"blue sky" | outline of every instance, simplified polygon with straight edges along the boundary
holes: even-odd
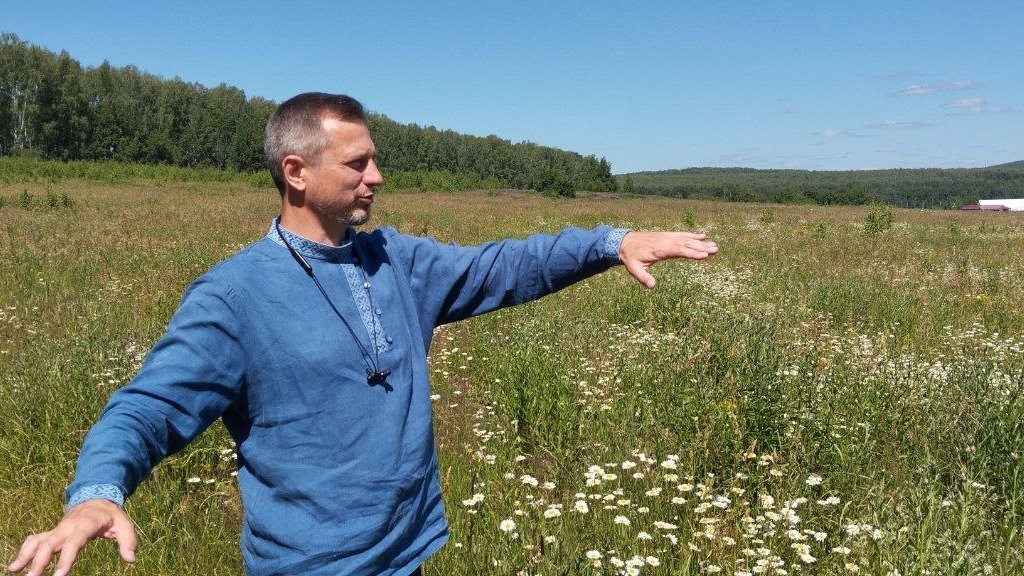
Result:
[[[23,3],[0,0],[0,29],[53,51],[66,50],[86,66],[133,64],[146,71],[212,86],[223,82],[277,102],[307,89],[347,93],[394,120],[548,145],[608,158],[615,173],[700,166],[741,166],[761,168],[848,169],[911,167],[976,167],[1024,159],[1024,6],[1018,0],[985,2],[748,2],[742,3],[630,2],[288,2],[158,2],[64,1]]]

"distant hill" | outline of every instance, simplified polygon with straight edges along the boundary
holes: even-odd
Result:
[[[675,197],[782,203],[807,203],[825,205],[854,205],[878,202],[909,208],[954,208],[983,199],[1004,198],[1024,198],[1024,160],[989,167],[969,169],[905,169],[846,171],[769,170],[743,168],[695,168],[624,174],[616,176],[621,191]]]
[[[988,167],[994,169],[1024,169],[1024,160],[1020,160],[1022,161],[1018,161],[1001,164]]]

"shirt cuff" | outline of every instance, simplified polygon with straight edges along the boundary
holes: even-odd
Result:
[[[621,242],[626,234],[631,231],[630,229],[618,228],[612,228],[606,236],[604,247],[605,257],[618,263],[620,262],[619,253]]]
[[[76,491],[68,500],[65,509],[66,511],[87,500],[96,499],[103,499],[111,501],[118,505],[119,507],[123,507],[125,499],[124,494],[118,486],[111,484],[97,484],[85,486]]]

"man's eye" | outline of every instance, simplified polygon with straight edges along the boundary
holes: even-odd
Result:
[[[357,160],[348,163],[349,167],[355,170],[360,171],[364,170],[368,165],[368,160]]]

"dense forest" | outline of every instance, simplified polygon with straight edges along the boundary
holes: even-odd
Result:
[[[688,198],[718,199],[736,201],[786,203],[810,203],[824,205],[884,203],[909,208],[957,208],[964,204],[975,203],[980,199],[1024,197],[1024,161],[984,168],[968,169],[903,169],[850,171],[763,170],[738,168],[699,168],[635,173],[619,176],[621,191]]]
[[[168,80],[142,71],[133,66],[115,67],[106,62],[97,67],[84,67],[66,52],[57,54],[25,42],[12,33],[0,34],[0,155],[62,160],[109,160],[240,171],[262,170],[262,136],[265,123],[276,103],[259,97],[247,97],[241,89],[223,84],[210,88],[176,79]],[[516,144],[496,136],[476,137],[430,127],[400,124],[373,112],[367,120],[378,146],[379,162],[384,172],[466,175],[516,188],[535,189],[571,197],[576,190],[609,191],[617,187],[607,160],[525,142]]]

